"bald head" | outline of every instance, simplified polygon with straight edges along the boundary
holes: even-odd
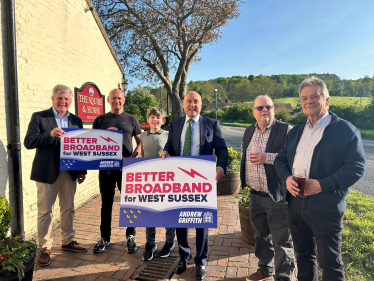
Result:
[[[184,98],[184,100],[188,99],[189,98],[196,99],[194,98],[199,99],[200,99],[201,102],[201,98],[200,94],[194,91],[190,91],[192,92],[187,93]]]
[[[121,114],[123,111],[123,107],[125,103],[125,99],[124,94],[120,89],[114,89],[109,92],[109,97],[108,95],[107,100],[111,107],[111,113],[116,114]]]
[[[124,98],[124,93],[122,92],[123,91],[117,88],[114,89],[109,92],[109,96],[116,94],[122,95]]]
[[[200,114],[200,113],[202,105],[201,95],[196,92],[192,91],[185,95],[183,102],[183,106],[184,110],[188,117],[192,119],[193,118]]]

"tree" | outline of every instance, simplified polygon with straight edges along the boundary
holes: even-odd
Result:
[[[149,90],[145,87],[137,86],[133,90],[128,92],[126,96],[126,102],[124,107],[124,111],[135,116],[141,124],[147,122],[147,113],[148,109],[152,107],[159,106],[159,102],[154,95],[150,94]]]
[[[272,80],[267,77],[263,76],[259,78],[257,76],[256,79],[250,84],[251,86],[251,93],[252,97],[255,97],[259,95],[267,95],[271,97],[273,99],[278,97],[280,89],[277,86],[274,80]]]
[[[200,86],[200,90],[199,92],[202,98],[207,98],[211,100],[213,97],[214,99],[215,90],[214,86],[209,82],[203,82]]]
[[[250,89],[251,91],[251,85],[249,82],[249,80],[246,80],[234,85],[232,90],[231,92],[231,96],[229,97],[233,102],[237,102],[242,103],[250,100],[254,98],[249,94],[251,94]]]
[[[107,0],[94,0],[99,15],[116,52],[129,76],[135,77],[148,82],[162,81],[170,97],[172,105],[172,119],[181,116],[182,110],[181,101],[186,93],[187,81],[190,65],[200,61],[198,54],[204,44],[216,43],[221,35],[221,28],[227,24],[229,20],[237,18],[240,14],[239,7],[244,0]],[[175,73],[173,80],[170,75],[171,70]]]
[[[219,77],[216,82],[221,85],[225,86],[225,88],[228,84],[229,79],[228,81],[228,79],[223,77]]]
[[[248,79],[251,83],[255,78],[255,76],[253,74],[248,76]]]

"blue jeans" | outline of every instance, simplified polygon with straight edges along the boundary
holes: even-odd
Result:
[[[152,227],[147,227],[146,230],[146,240],[149,244],[154,245],[155,245],[155,240],[156,228]],[[173,243],[175,236],[175,228],[166,228],[166,242],[171,243]]]

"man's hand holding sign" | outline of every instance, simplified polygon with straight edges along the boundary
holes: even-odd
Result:
[[[205,117],[200,115],[202,105],[201,96],[196,92],[190,92],[184,97],[183,106],[186,116],[177,119],[170,124],[169,137],[161,157],[165,159],[163,161],[174,158],[165,158],[166,155],[175,156],[186,156],[213,155],[213,149],[217,158],[217,166],[213,173],[215,172],[214,180],[217,181],[223,176],[226,168],[228,157],[227,148],[218,121],[210,118]],[[205,266],[208,252],[208,228],[196,228],[196,254],[195,258],[196,270],[196,279],[203,280],[206,276]],[[188,228],[179,228],[176,230],[179,247],[180,261],[176,269],[176,273],[180,274],[186,270],[186,265],[187,261],[191,256],[191,248],[188,242]],[[178,160],[182,162],[188,161],[189,157]],[[197,171],[200,172],[205,170],[203,169]]]
[[[224,176],[224,172],[222,168],[217,167],[216,169],[215,180],[217,182]],[[161,158],[170,157],[166,151],[163,151],[161,155],[160,156]]]
[[[186,159],[179,157],[171,157],[166,160],[158,158],[148,158],[124,159],[121,204],[120,226],[171,227],[208,227],[212,228],[217,226],[217,199],[215,177],[215,156],[199,156]]]

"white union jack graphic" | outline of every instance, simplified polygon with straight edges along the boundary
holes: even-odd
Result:
[[[213,223],[213,216],[211,212],[205,212],[203,216],[203,223]]]

